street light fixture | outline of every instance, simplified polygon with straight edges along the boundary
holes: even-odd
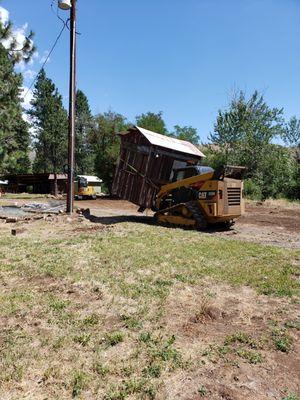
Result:
[[[75,109],[76,87],[76,0],[58,0],[58,7],[63,10],[70,10],[70,70],[69,93],[69,118],[68,141],[68,173],[67,196],[67,201],[66,210],[68,214],[72,214],[73,210],[74,202],[74,180],[75,150]]]
[[[63,10],[68,10],[72,7],[71,2],[71,0],[58,0],[58,7]]]

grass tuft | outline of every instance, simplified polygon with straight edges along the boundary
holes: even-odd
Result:
[[[291,351],[292,347],[292,339],[284,330],[280,330],[279,328],[275,329],[274,329],[272,333],[272,339],[276,349],[282,352],[283,352],[287,353]]]
[[[107,333],[105,336],[105,343],[109,346],[114,346],[124,341],[124,335],[122,332],[118,331],[112,331],[114,332]]]
[[[73,378],[72,385],[72,397],[74,398],[78,396],[79,396],[84,389],[86,385],[86,374],[81,371],[76,371]]]
[[[238,356],[246,360],[251,364],[257,364],[262,362],[262,355],[258,352],[253,351],[249,350],[242,349],[238,349],[237,352]]]

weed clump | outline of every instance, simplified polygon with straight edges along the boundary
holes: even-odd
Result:
[[[76,371],[74,375],[73,381],[72,384],[72,397],[74,398],[80,395],[80,394],[84,389],[86,385],[86,376],[83,372],[79,371]]]
[[[292,348],[292,338],[283,331],[279,329],[277,329],[272,332],[272,339],[276,349],[282,352],[288,353]]]
[[[82,333],[82,334],[76,336],[75,335],[73,339],[75,343],[81,344],[83,346],[87,346],[91,338],[91,334],[86,333]]]
[[[249,346],[254,349],[256,349],[260,347],[259,343],[256,341],[249,335],[243,332],[238,332],[236,333],[226,337],[224,344],[227,345],[235,343],[239,343],[248,345]]]
[[[124,341],[124,335],[122,332],[118,331],[114,331],[114,332],[107,333],[105,336],[105,341],[108,346],[114,346]]]
[[[103,377],[109,373],[109,367],[106,365],[100,362],[95,362],[93,366],[93,370],[99,375]]]
[[[300,398],[296,395],[292,394],[288,394],[287,396],[282,399],[283,400],[300,400]]]
[[[205,385],[204,387],[203,385],[199,387],[198,390],[198,394],[201,396],[206,396],[207,392],[207,388],[206,390]]]
[[[125,328],[131,329],[135,329],[137,330],[142,328],[142,325],[139,319],[134,317],[135,316],[125,315],[121,315],[121,319],[123,320]]]
[[[141,397],[139,398],[152,400],[155,398],[156,392],[153,386],[145,379],[131,379],[129,380],[124,380],[121,385],[117,386],[113,386],[105,396],[103,400],[123,400],[129,396],[131,396],[138,393]]]
[[[84,318],[83,323],[84,326],[94,326],[98,324],[100,320],[99,316],[97,314],[93,313]]]
[[[262,362],[262,357],[260,353],[254,351],[242,349],[238,349],[237,352],[238,355],[242,358],[246,360],[251,364],[257,364]]]

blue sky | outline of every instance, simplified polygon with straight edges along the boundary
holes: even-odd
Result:
[[[202,142],[212,130],[218,109],[226,107],[232,93],[237,89],[245,90],[249,94],[257,89],[263,92],[270,105],[284,107],[287,119],[293,115],[300,116],[300,0],[78,0],[78,30],[82,33],[78,38],[78,69],[77,84],[88,96],[93,113],[98,113],[111,109],[123,114],[132,122],[137,114],[149,111],[163,111],[169,130],[175,125],[191,125],[197,128]],[[26,77],[25,86],[30,84],[33,74],[39,70],[41,60],[53,43],[62,24],[50,10],[51,0],[2,0],[1,6],[9,10],[10,17],[19,30],[26,24],[36,32],[35,42],[40,55],[23,71]],[[55,81],[67,104],[68,86],[68,31],[65,31],[46,68],[47,74]],[[68,15],[64,11],[61,16]]]

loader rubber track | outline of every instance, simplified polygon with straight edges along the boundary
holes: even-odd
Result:
[[[207,222],[197,202],[195,201],[192,201],[185,203],[185,205],[192,214],[196,222],[195,226],[197,230],[205,230],[207,227]]]
[[[183,206],[187,208],[191,213],[192,214],[192,218],[195,222],[194,229],[201,230],[205,230],[207,227],[207,222],[197,202],[198,201],[190,201],[186,203],[181,203],[168,208],[166,208],[155,213],[154,217],[157,219],[158,215],[160,214],[162,215],[171,212],[171,213],[179,209]],[[179,227],[186,226],[185,224],[175,224],[171,222],[168,222],[170,225]]]

